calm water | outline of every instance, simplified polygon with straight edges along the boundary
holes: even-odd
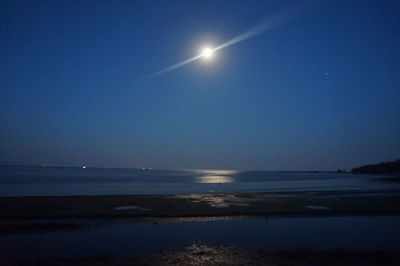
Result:
[[[355,250],[382,250],[399,252],[400,248],[398,244],[400,237],[400,217],[392,216],[388,217],[336,217],[314,218],[291,218],[255,219],[208,221],[176,222],[161,222],[157,224],[137,222],[130,220],[121,220],[92,226],[84,230],[56,231],[24,233],[0,234],[0,253],[7,257],[17,257],[22,255],[26,258],[53,256],[78,256],[131,255],[183,249],[194,244],[212,246],[229,246],[248,249],[286,249],[309,248],[321,250],[327,250],[337,248]]]
[[[377,176],[328,173],[294,173],[259,171],[202,170],[170,170],[140,169],[74,168],[11,167],[0,167],[0,196],[49,195],[88,195],[121,194],[167,194],[190,193],[225,192],[248,192],[281,191],[322,190],[386,189],[400,189],[400,183],[392,183],[380,182],[376,180]]]

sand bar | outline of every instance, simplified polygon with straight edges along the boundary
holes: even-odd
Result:
[[[355,191],[337,192],[333,191],[317,192],[246,193],[195,194],[173,195],[123,195],[101,196],[56,196],[34,197],[0,197],[0,204],[1,208],[0,219],[39,218],[87,218],[110,217],[201,217],[222,216],[314,216],[323,215],[327,216],[334,215],[400,215],[400,191],[396,190],[390,191]]]

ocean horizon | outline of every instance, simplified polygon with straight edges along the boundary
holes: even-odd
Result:
[[[400,188],[400,184],[380,182],[379,178],[386,175],[353,174],[349,172],[317,171],[265,171],[257,170],[251,171],[204,169],[174,169],[130,168],[58,167],[24,166],[0,166],[0,196],[54,196],[85,195],[124,195],[179,194],[204,193],[254,192],[293,191],[333,191],[356,190],[383,190]]]

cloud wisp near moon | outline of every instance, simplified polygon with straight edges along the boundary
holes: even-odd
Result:
[[[298,4],[293,6],[287,7],[279,11],[274,14],[269,16],[253,27],[246,31],[217,46],[213,48],[205,48],[212,51],[210,53],[215,53],[217,51],[249,39],[256,36],[285,24],[293,20],[311,10],[315,6],[313,1],[307,1],[309,2],[304,2],[300,5]],[[207,56],[203,53],[177,63],[155,72],[147,76],[146,78],[154,78],[177,69],[182,67],[188,64],[203,58]]]

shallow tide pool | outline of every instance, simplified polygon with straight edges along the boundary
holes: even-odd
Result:
[[[27,258],[36,258],[52,256],[100,256],[134,255],[173,250],[180,250],[192,245],[199,245],[233,247],[248,249],[287,249],[310,248],[320,250],[337,249],[364,250],[379,250],[400,252],[399,240],[400,236],[400,216],[370,217],[327,217],[305,218],[247,218],[243,219],[233,218],[219,220],[214,218],[190,220],[174,220],[148,221],[127,219],[91,220],[69,220],[68,222],[78,222],[84,225],[80,229],[4,233],[0,233],[0,250],[2,257],[17,257],[23,254]]]

